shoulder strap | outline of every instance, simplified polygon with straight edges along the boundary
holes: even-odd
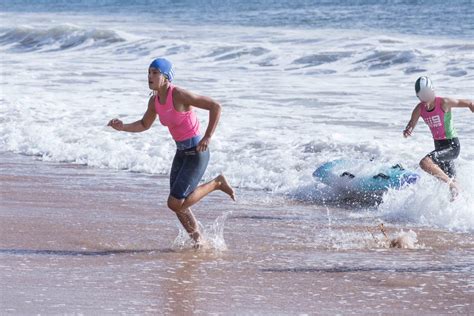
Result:
[[[171,104],[173,107],[173,91],[175,87],[174,86],[170,84],[168,93],[166,101],[166,104]]]
[[[444,113],[446,113],[442,106],[443,104],[444,98],[440,97],[436,97],[435,102],[436,107],[440,107],[438,108]],[[449,110],[448,111],[449,113]]]

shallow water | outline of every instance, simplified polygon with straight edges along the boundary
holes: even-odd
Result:
[[[1,312],[58,314],[71,313],[204,314],[391,313],[395,310],[410,313],[473,314],[474,184],[474,126],[468,109],[453,109],[454,123],[461,141],[461,155],[456,161],[461,195],[452,203],[446,186],[419,170],[418,161],[434,147],[427,127],[420,121],[411,140],[400,136],[417,101],[412,83],[421,75],[431,76],[438,95],[468,99],[472,94],[474,55],[471,1],[390,2],[342,1],[335,4],[324,1],[224,1],[216,3],[183,0],[162,8],[151,1],[45,1],[0,0],[0,88],[0,137],[1,189],[0,220]],[[176,85],[213,98],[223,105],[222,117],[211,145],[211,161],[204,177],[207,181],[223,171],[238,191],[238,203],[231,203],[223,194],[215,193],[194,208],[209,242],[205,248],[195,251],[172,213],[166,209],[168,174],[175,147],[165,128],[156,123],[151,130],[140,134],[117,133],[104,125],[115,116],[129,122],[139,119],[145,110],[149,94],[146,75],[150,61],[159,56],[170,58],[176,67]],[[319,165],[338,158],[366,160],[359,172],[366,173],[381,165],[401,164],[421,175],[417,184],[375,198],[347,195],[314,179],[311,174]],[[383,221],[389,238],[404,237],[410,249],[392,249],[377,226]],[[437,22],[420,28],[426,16],[437,16]],[[208,113],[197,111],[204,129]]]
[[[223,193],[215,192],[193,209],[210,239],[218,240],[205,249],[195,250],[189,246],[177,247],[175,240],[180,235],[178,221],[165,207],[167,177],[95,169],[77,165],[46,163],[27,157],[3,153],[1,157],[0,257],[2,292],[2,312],[24,313],[95,313],[108,314],[127,313],[150,314],[230,314],[363,313],[419,312],[441,314],[467,314],[473,312],[472,301],[474,294],[474,240],[471,234],[451,232],[440,229],[385,223],[389,238],[395,237],[400,230],[413,230],[417,238],[414,249],[389,249],[384,246],[382,235],[376,226],[381,220],[376,213],[357,214],[346,209],[313,205],[241,189],[237,190],[238,202],[233,204]]]
[[[412,139],[404,139],[401,134],[417,101],[413,91],[413,82],[423,73],[431,76],[439,95],[466,98],[472,91],[474,52],[469,40],[462,36],[442,36],[399,33],[400,29],[347,29],[335,22],[332,28],[304,28],[292,23],[279,27],[220,25],[197,20],[193,26],[177,20],[164,24],[151,20],[141,11],[125,15],[101,11],[53,13],[21,11],[1,14],[0,47],[2,54],[2,95],[0,101],[0,150],[42,157],[45,161],[68,162],[103,168],[166,175],[174,152],[174,145],[165,128],[156,123],[149,131],[139,134],[118,133],[104,125],[115,116],[129,123],[138,119],[144,114],[149,94],[146,72],[149,61],[158,56],[166,56],[174,62],[176,70],[176,84],[192,91],[213,97],[223,105],[222,118],[212,142],[210,164],[204,178],[209,179],[222,172],[226,173],[232,183],[242,188],[274,192],[279,197],[295,194],[310,202],[320,199],[320,184],[311,176],[316,167],[330,160],[342,158],[366,159],[370,169],[369,159],[391,164],[401,164],[421,174],[421,184],[414,190],[391,193],[384,199],[380,212],[399,221],[465,231],[474,230],[474,181],[471,176],[474,165],[474,147],[472,113],[466,109],[453,109],[455,124],[461,143],[461,153],[456,162],[464,198],[452,206],[446,188],[418,169],[418,161],[434,148],[428,129],[421,120]],[[204,130],[208,113],[197,111]]]

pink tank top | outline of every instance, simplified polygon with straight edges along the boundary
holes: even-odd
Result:
[[[170,84],[165,104],[160,104],[158,94],[155,98],[155,109],[160,121],[162,125],[167,126],[174,140],[180,142],[191,138],[200,135],[200,125],[195,112],[191,110],[184,112],[179,112],[174,108],[173,101],[173,94],[174,86]]]
[[[439,97],[436,97],[434,102],[435,104],[434,109],[430,111],[427,111],[425,103],[421,103],[421,116],[430,129],[433,137],[436,140],[440,140],[451,139],[457,137],[456,132],[453,126],[452,115],[452,111],[444,112],[442,108],[442,104],[443,98]]]

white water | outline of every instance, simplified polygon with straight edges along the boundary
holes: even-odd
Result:
[[[229,211],[224,213],[220,216],[215,219],[214,222],[209,225],[205,226],[198,222],[202,236],[203,240],[198,249],[202,251],[217,253],[227,250],[227,246],[224,237],[224,231],[225,223],[227,219],[232,212]],[[195,249],[195,242],[190,238],[188,233],[184,230],[180,224],[177,224],[178,230],[179,230],[178,235],[173,242],[170,249],[176,250],[191,249]]]
[[[245,188],[271,191],[276,193],[301,192],[310,201],[319,198],[322,187],[313,180],[311,174],[317,166],[328,160],[349,157],[375,158],[388,163],[402,163],[409,169],[419,170],[418,161],[434,148],[428,128],[420,121],[411,140],[400,135],[417,101],[412,86],[418,75],[431,75],[439,95],[460,98],[472,98],[474,74],[474,46],[461,39],[439,38],[325,29],[313,30],[267,28],[225,27],[151,24],[126,18],[37,14],[9,15],[1,13],[0,46],[1,55],[0,150],[39,156],[48,161],[71,162],[102,168],[125,169],[136,172],[168,174],[175,147],[166,129],[157,121],[151,130],[141,134],[118,133],[104,125],[115,116],[127,122],[138,120],[145,111],[149,93],[147,86],[147,68],[153,57],[164,56],[172,60],[176,68],[176,85],[214,98],[223,105],[224,111],[211,148],[211,160],[205,179],[223,171],[235,185]],[[446,187],[424,174],[417,185],[397,192],[388,192],[378,211],[383,218],[457,230],[474,230],[473,199],[474,145],[472,115],[468,109],[454,109],[454,121],[463,147],[457,163],[462,196],[451,204]],[[207,122],[207,112],[198,111],[204,129]]]

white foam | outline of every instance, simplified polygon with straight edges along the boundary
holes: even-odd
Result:
[[[390,243],[390,247],[394,248],[411,249],[418,249],[425,248],[425,246],[418,243],[417,235],[414,231],[410,230],[405,232],[403,229],[398,232],[397,232],[396,236],[392,239]]]
[[[369,230],[363,233],[357,232],[349,232],[339,231],[334,234],[330,228],[319,232],[320,236],[318,236],[329,249],[340,251],[358,249],[386,249],[391,248],[414,249],[425,249],[426,245],[418,243],[417,234],[412,230],[405,231],[402,229],[394,234],[389,233],[386,238],[381,232],[373,232]],[[317,244],[321,244],[321,241],[317,240]]]
[[[169,25],[142,23],[135,20],[114,20],[100,21],[90,16],[26,14],[24,27],[34,43],[41,43],[41,49],[12,50],[22,37],[0,43],[2,69],[0,107],[0,150],[41,156],[44,160],[73,162],[98,167],[130,170],[140,172],[168,174],[175,147],[166,129],[157,122],[149,131],[139,134],[120,133],[104,126],[115,116],[129,122],[140,119],[145,111],[149,95],[147,84],[147,68],[150,61],[157,56],[167,56],[176,65],[176,84],[192,91],[213,97],[224,106],[221,120],[211,145],[211,161],[204,178],[208,179],[223,171],[232,183],[240,187],[269,190],[280,194],[314,185],[312,174],[316,167],[328,160],[340,158],[375,158],[392,163],[402,163],[409,169],[416,169],[419,159],[434,148],[428,129],[421,121],[411,139],[403,139],[401,133],[416,102],[413,86],[416,77],[422,74],[430,75],[439,94],[455,97],[469,97],[474,76],[473,68],[474,52],[461,40],[399,35],[393,34],[389,37],[378,32],[260,28]],[[472,171],[474,155],[472,115],[467,109],[454,109],[454,119],[462,144],[460,163],[464,172]],[[18,18],[1,15],[1,36],[21,28],[15,24]],[[462,206],[460,211],[452,211],[452,227],[465,226],[466,212]],[[394,193],[383,202],[389,213],[396,213],[394,200],[410,198]],[[198,115],[205,130],[207,122],[207,112],[199,110]],[[51,27],[51,18],[60,32],[58,39]],[[465,185],[466,195],[474,195],[473,186]],[[74,47],[66,45],[71,34]],[[411,217],[417,222],[421,215]]]
[[[225,242],[224,236],[224,232],[225,222],[228,217],[232,212],[226,212],[222,214],[222,215],[215,219],[215,221],[208,225],[204,226],[199,222],[198,224],[203,238],[203,241],[199,249],[201,251],[206,251],[221,252],[227,250],[227,246]],[[172,244],[171,249],[178,250],[194,249],[195,244],[193,240],[189,237],[189,234],[180,226],[182,225],[177,225],[179,230],[178,235],[175,239]]]
[[[426,174],[422,174],[421,179],[414,185],[408,187],[400,191],[391,190],[383,197],[383,202],[379,207],[379,212],[385,219],[389,220],[406,221],[444,228],[457,230],[470,231],[474,231],[474,202],[473,198],[474,186],[472,175],[472,162],[466,162],[459,165],[458,171],[459,175],[457,180],[461,188],[461,192],[457,199],[451,202],[451,196],[447,185]]]

